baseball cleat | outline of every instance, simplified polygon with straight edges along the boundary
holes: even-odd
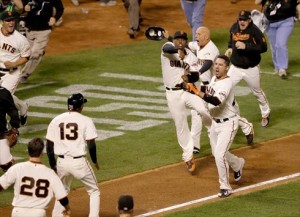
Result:
[[[231,190],[229,189],[221,189],[219,193],[218,192],[218,197],[223,198],[227,197],[231,195]]]
[[[137,37],[137,30],[135,30],[131,28],[132,29],[129,29],[127,33],[128,33],[129,37],[133,39]]]
[[[254,136],[254,131],[253,124],[251,124],[251,130],[249,134],[247,135],[246,136],[247,144],[249,145],[253,144]]]
[[[186,162],[187,170],[192,173],[193,172],[195,171],[196,167],[194,160],[194,158],[190,159],[192,160]]]
[[[263,117],[261,122],[261,126],[263,127],[267,127],[269,124],[270,120],[269,116],[267,117]]]
[[[20,117],[20,122],[23,127],[27,122],[27,115],[23,115],[21,116]]]
[[[245,164],[245,161],[242,157],[241,159],[242,163],[241,161],[241,167],[239,171],[235,172],[234,173],[234,179],[236,182],[240,180],[242,176],[242,171]]]
[[[193,151],[194,154],[196,154],[200,153],[200,148],[198,148],[194,146]]]

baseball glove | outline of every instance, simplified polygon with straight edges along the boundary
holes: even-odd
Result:
[[[184,81],[183,85],[182,85],[184,90],[190,92],[190,93],[198,95],[200,91],[195,85],[196,84],[190,83],[185,83]]]
[[[4,135],[5,139],[7,139],[10,147],[11,147],[11,148],[15,146],[18,140],[19,132],[16,128],[14,128],[10,129],[11,130],[5,132]]]
[[[164,40],[164,36],[163,32],[165,31],[163,28],[155,26],[151,26],[153,27],[148,27],[145,32],[145,36],[150,40],[161,41],[163,38]]]

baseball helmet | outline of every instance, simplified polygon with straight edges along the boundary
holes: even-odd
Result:
[[[80,93],[75,93],[68,97],[68,102],[67,100],[68,106],[68,110],[76,110],[81,108],[83,104],[87,102],[87,98],[86,100],[83,95]]]
[[[165,31],[162,27],[152,26],[153,27],[148,27],[145,32],[145,36],[150,40],[160,41],[160,40],[164,39],[164,35],[163,32]]]

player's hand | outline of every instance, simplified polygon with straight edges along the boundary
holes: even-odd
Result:
[[[228,48],[225,53],[226,56],[229,57],[232,55],[232,48]]]
[[[51,17],[49,20],[48,24],[49,26],[53,26],[54,25],[56,21],[55,17]]]
[[[94,163],[95,168],[98,170],[99,170],[99,166],[97,161],[96,163]]]
[[[162,32],[164,33],[163,34],[166,39],[168,39],[170,35],[168,31],[166,30]]]
[[[15,62],[6,61],[4,62],[5,68],[7,68],[8,69],[17,67]]]
[[[31,10],[31,6],[27,4],[26,6],[25,4],[24,10],[25,12],[29,12]]]
[[[246,48],[246,44],[244,42],[238,41],[237,41],[235,45],[237,49],[245,49]]]

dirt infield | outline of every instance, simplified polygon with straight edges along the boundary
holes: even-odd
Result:
[[[145,40],[143,32],[147,26],[156,25],[168,29],[171,33],[179,29],[190,32],[181,8],[179,0],[144,0],[142,7],[142,15],[144,19],[142,29],[137,39],[132,40],[126,34],[128,22],[126,11],[119,0],[117,6],[109,7],[99,7],[99,1],[83,0],[79,7],[74,7],[69,0],[63,0],[65,8],[64,20],[63,25],[54,29],[45,55],[53,55],[61,53],[132,43]],[[195,175],[189,175],[183,163],[168,166],[106,182],[100,183],[101,197],[101,217],[111,217],[116,216],[116,200],[120,194],[132,194],[135,199],[136,215],[212,195],[218,193],[218,176],[214,160],[212,156],[195,160],[198,168]],[[284,138],[250,146],[233,151],[237,155],[245,158],[246,162],[241,181],[237,183],[231,180],[233,189],[247,186],[267,180],[300,172],[299,144],[300,134],[295,134]],[[255,9],[253,1],[241,0],[236,4],[231,4],[229,0],[209,0],[206,7],[204,23],[208,28],[229,28],[240,9]],[[89,199],[84,189],[80,188],[70,193],[70,198],[73,217],[84,217],[88,215]],[[11,207],[0,208],[1,216],[10,216]],[[82,7],[89,10],[87,14],[81,12]],[[52,204],[48,212],[52,210]]]

